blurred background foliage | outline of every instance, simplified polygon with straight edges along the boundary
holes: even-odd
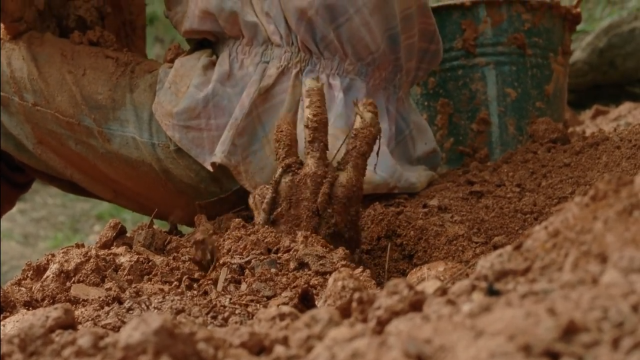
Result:
[[[162,61],[166,50],[171,44],[177,42],[185,49],[187,48],[186,42],[174,28],[169,21],[164,15],[164,0],[146,0],[146,21],[147,27],[146,38],[147,56],[158,61]]]

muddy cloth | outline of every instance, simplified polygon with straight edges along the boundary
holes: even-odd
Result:
[[[103,49],[74,45],[66,40],[31,32],[17,40],[2,42],[1,132],[2,160],[2,213],[16,202],[12,199],[27,191],[28,174],[70,193],[104,200],[149,216],[157,209],[156,218],[191,225],[198,210],[197,202],[207,202],[240,187],[228,170],[221,167],[212,172],[206,169],[178,147],[164,132],[154,117],[151,108],[155,95],[159,63]],[[12,155],[12,166],[5,169],[5,153]]]
[[[166,0],[167,16],[177,30],[187,39],[205,38],[217,43],[213,50],[198,51],[161,68],[159,86],[153,110],[162,127],[177,144],[207,168],[222,164],[229,168],[240,183],[250,191],[269,181],[276,171],[273,135],[276,123],[285,113],[297,113],[299,154],[304,157],[302,85],[305,78],[318,76],[325,85],[329,122],[329,159],[333,157],[350,130],[354,119],[353,100],[369,97],[376,102],[382,127],[382,138],[370,159],[364,187],[364,193],[417,192],[427,185],[440,161],[440,155],[431,130],[409,99],[410,87],[426,77],[442,58],[442,45],[429,4],[424,0],[253,0],[231,1]],[[299,105],[291,109],[286,109],[287,98]]]

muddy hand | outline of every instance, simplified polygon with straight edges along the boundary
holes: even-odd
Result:
[[[263,225],[271,225],[280,230],[292,233],[299,231],[307,231],[320,235],[336,247],[343,246],[352,252],[360,246],[360,230],[359,225],[364,178],[366,173],[367,162],[381,133],[376,105],[372,100],[366,99],[355,103],[355,120],[353,128],[347,140],[344,155],[335,167],[328,158],[328,120],[324,92],[324,85],[317,79],[308,79],[305,84],[304,102],[305,140],[305,163],[298,156],[298,150],[296,124],[298,120],[294,117],[284,117],[278,122],[275,132],[276,154],[278,169],[270,184],[261,187],[251,194],[249,201],[254,214],[256,223]]]

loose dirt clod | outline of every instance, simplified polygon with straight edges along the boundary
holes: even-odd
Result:
[[[364,358],[423,359],[633,359],[640,356],[640,164],[640,123],[629,108],[609,110],[599,117],[583,114],[581,124],[568,130],[543,118],[531,124],[532,141],[494,164],[474,164],[445,174],[421,194],[367,198],[361,219],[362,243],[358,268],[347,250],[329,245],[322,237],[308,232],[289,232],[251,223],[246,213],[234,213],[211,221],[199,216],[194,232],[178,237],[145,223],[128,232],[112,220],[101,234],[100,246],[72,245],[25,266],[21,275],[1,289],[2,359],[341,359]],[[617,112],[625,115],[619,126],[611,127],[601,118]],[[382,285],[390,242],[389,276],[393,279]],[[577,131],[602,125],[608,132]]]

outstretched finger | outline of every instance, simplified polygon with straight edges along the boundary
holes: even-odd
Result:
[[[338,176],[333,186],[332,199],[334,219],[336,229],[341,236],[333,241],[338,246],[344,246],[349,250],[356,250],[360,245],[360,229],[358,223],[360,218],[364,181],[368,160],[374,149],[375,144],[381,133],[381,129],[378,119],[377,107],[373,101],[367,99],[355,104],[356,116],[353,128],[346,144],[345,152],[337,166]]]
[[[300,161],[298,154],[297,127],[297,116],[299,107],[301,88],[301,79],[299,75],[294,73],[291,78],[291,82],[281,117],[275,127],[275,147],[276,159],[279,168],[284,168],[288,166],[293,162]]]
[[[328,120],[325,95],[324,92],[324,86],[318,78],[305,79],[304,109],[305,133],[305,167],[319,170],[326,169],[328,160],[327,158],[328,146]]]
[[[375,145],[381,134],[381,128],[379,123],[377,106],[371,99],[366,99],[354,103],[355,111],[355,117],[354,126],[347,141],[345,153],[337,165],[338,171],[341,173],[339,182],[347,181],[347,177],[352,178],[356,181],[362,182],[366,173],[367,164],[368,160],[372,153]]]

